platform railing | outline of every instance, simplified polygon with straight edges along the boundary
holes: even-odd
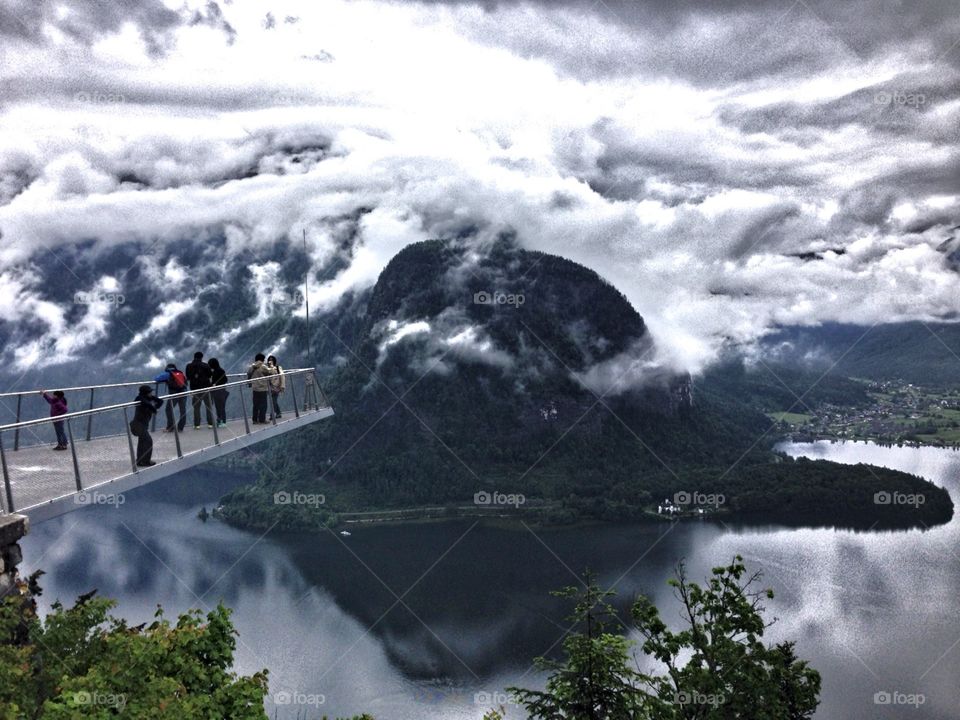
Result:
[[[39,497],[57,497],[87,489],[119,477],[143,471],[138,462],[138,439],[130,428],[138,402],[132,398],[128,401],[85,409],[54,417],[43,417],[0,425],[0,463],[4,489],[0,507],[6,514],[32,504]],[[285,370],[280,374],[250,379],[244,374],[230,375],[241,379],[204,389],[157,395],[164,403],[152,418],[150,434],[154,447],[150,461],[163,463],[258,430],[253,414],[256,404],[264,403],[263,416],[265,425],[275,425],[288,419],[330,407],[317,381],[314,368]],[[144,383],[123,383],[62,389],[67,393],[90,391],[95,400],[94,391],[125,389],[129,398],[137,396],[132,390],[143,385],[156,386],[152,381]],[[67,442],[67,450],[53,450],[56,440],[55,423],[60,423]],[[50,412],[37,390],[30,393],[14,393],[20,397],[33,397]],[[282,381],[283,391],[276,394],[276,405],[273,390],[279,390]],[[257,396],[255,390],[265,390],[265,394]],[[218,418],[218,403],[222,412]]]
[[[150,385],[155,388],[155,392],[159,394],[162,384],[151,379],[110,384],[101,384],[66,387],[50,387],[47,392],[58,390],[70,395],[78,395],[87,398],[86,410],[93,410],[97,408],[98,396],[102,407],[115,404],[120,398],[120,394],[143,385]],[[12,424],[20,423],[25,420],[39,419],[46,414],[46,407],[44,402],[31,409],[29,402],[40,393],[37,389],[28,391],[15,391],[0,393],[0,415],[12,416]],[[93,414],[87,417],[85,428],[81,428],[84,432],[85,439],[91,439],[93,431]],[[228,380],[238,381],[246,377],[245,373],[231,373],[227,375]],[[13,450],[19,449],[20,441],[20,433],[15,430],[13,440]],[[15,397],[15,403],[7,400]]]

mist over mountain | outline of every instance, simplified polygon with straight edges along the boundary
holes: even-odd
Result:
[[[783,328],[763,338],[755,350],[768,361],[836,377],[853,377],[879,381],[901,381],[928,386],[954,386],[960,376],[960,323],[933,323],[911,322],[871,326],[864,326],[827,323],[817,326]]]
[[[794,462],[771,451],[776,438],[771,420],[759,409],[763,397],[783,403],[794,391],[747,371],[741,361],[731,360],[699,379],[657,360],[657,341],[623,294],[591,270],[561,257],[522,250],[511,236],[502,236],[480,255],[473,244],[456,239],[427,241],[406,247],[391,260],[366,300],[356,306],[355,346],[343,345],[349,356],[325,385],[337,415],[273,442],[258,463],[260,482],[227,495],[219,514],[233,523],[258,527],[317,528],[335,512],[473,503],[476,493],[522,494],[545,508],[543,516],[557,522],[576,518],[623,519],[640,516],[662,499],[688,490],[724,494],[729,510],[747,513],[778,512],[794,523],[818,516],[821,522],[912,524],[917,518],[898,517],[873,503],[872,493],[890,484],[918,488],[929,486],[922,479],[882,469],[855,471],[829,463]],[[930,485],[930,504],[923,509],[926,521],[939,522],[953,513],[947,493]],[[863,398],[860,386],[836,378],[815,389],[815,397]],[[323,494],[328,501],[324,510],[275,502],[278,494],[294,492]],[[800,393],[809,392],[810,377],[788,374]]]

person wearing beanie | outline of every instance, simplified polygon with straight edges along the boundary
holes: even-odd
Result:
[[[141,385],[136,400],[137,404],[134,410],[134,417],[130,424],[130,432],[138,438],[136,453],[136,466],[141,467],[148,467],[157,464],[152,460],[153,442],[149,430],[152,418],[163,404],[163,400],[155,396],[152,387],[148,385]]]

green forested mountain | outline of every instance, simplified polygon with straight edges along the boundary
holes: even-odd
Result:
[[[586,516],[607,519],[634,517],[677,492],[707,489],[726,494],[726,509],[760,512],[782,482],[796,495],[822,493],[825,478],[852,491],[844,511],[874,513],[872,492],[922,484],[938,499],[923,508],[925,523],[947,519],[952,511],[947,495],[916,478],[885,470],[858,474],[836,464],[785,463],[770,451],[776,436],[760,408],[769,396],[791,402],[792,382],[802,395],[813,381],[782,369],[787,385],[728,362],[698,380],[655,362],[656,347],[642,320],[623,295],[590,270],[563,258],[521,250],[507,237],[479,258],[454,241],[430,241],[407,247],[388,264],[362,310],[349,360],[327,382],[336,416],[272,442],[259,483],[225,497],[220,515],[237,524],[263,526],[279,521],[286,527],[316,527],[337,512],[419,506],[470,505],[477,492],[523,493],[550,520],[566,520]],[[324,508],[273,503],[274,493],[295,491],[326,495]],[[819,396],[857,397],[858,387],[835,380],[816,387]],[[765,490],[752,492],[751,477]]]
[[[829,323],[813,327],[787,327],[765,338],[762,345],[767,354],[783,363],[820,372],[829,371],[832,376],[857,377],[880,381],[897,380],[928,386],[956,386],[960,381],[960,323],[931,323],[910,322],[886,324],[870,327]]]

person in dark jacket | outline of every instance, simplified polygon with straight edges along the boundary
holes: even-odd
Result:
[[[220,366],[219,361],[215,358],[211,358],[208,363],[211,370],[211,382],[214,389],[212,391],[213,400],[216,412],[218,427],[226,427],[226,401],[229,394],[229,391],[219,386],[227,384],[228,380],[226,371]]]
[[[139,404],[135,406],[133,419],[130,423],[130,432],[138,438],[136,453],[136,465],[140,467],[148,467],[157,464],[152,459],[153,442],[149,430],[152,419],[164,401],[154,395],[150,385],[141,385],[135,401]]]
[[[253,403],[252,416],[252,424],[267,424],[267,418],[268,399],[271,388],[269,377],[276,372],[265,363],[265,357],[263,353],[257,353],[254,362],[248,369],[247,378],[251,380],[250,386],[252,390]]]
[[[277,419],[281,418],[282,416],[279,400],[280,395],[285,392],[286,379],[283,373],[283,369],[274,355],[267,356],[267,366],[275,373],[270,379],[270,390],[274,414]]]
[[[67,400],[63,391],[57,390],[49,395],[45,390],[40,392],[50,406],[50,416],[55,417],[67,414],[68,412]],[[57,421],[53,423],[57,438],[57,445],[51,449],[61,451],[68,449],[68,443],[64,421]]]
[[[203,352],[195,352],[193,361],[186,366],[185,372],[191,390],[202,390],[211,388],[211,370],[208,364],[203,361]],[[213,417],[211,405],[211,398],[209,392],[201,392],[191,396],[192,401],[194,428],[199,430],[201,414],[200,410],[201,402],[206,406],[207,427],[213,427]]]
[[[175,363],[169,363],[163,372],[155,377],[155,382],[165,384],[167,388],[167,394],[171,395],[181,393],[187,390],[186,376],[177,367]],[[186,397],[175,397],[166,401],[166,425],[165,432],[173,432],[175,424],[174,415],[174,405],[178,406],[180,419],[176,426],[181,433],[184,429],[186,424]]]

